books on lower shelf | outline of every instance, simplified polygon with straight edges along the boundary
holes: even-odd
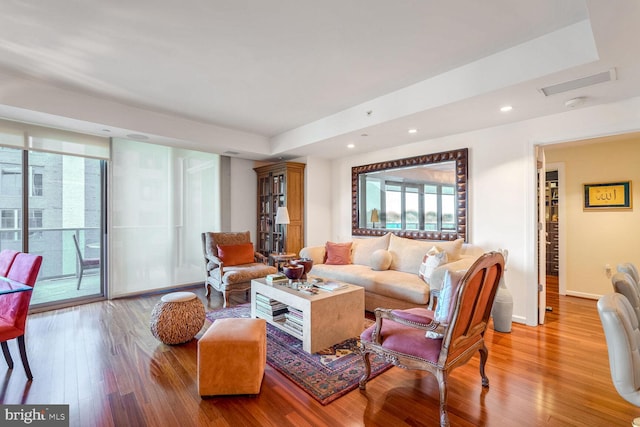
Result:
[[[256,300],[255,305],[256,307],[256,311],[260,317],[273,321],[282,320],[285,318],[285,314],[288,312],[288,308],[286,304],[284,304],[279,301],[272,299],[261,294],[256,294]]]
[[[279,325],[287,332],[295,337],[302,339],[303,335],[303,331],[302,330],[292,326],[291,324],[286,322],[280,322]]]
[[[257,293],[255,303],[256,315],[261,318],[274,322],[281,326],[287,332],[297,337],[302,339],[303,333],[303,315],[302,311],[261,294]]]
[[[283,324],[282,324],[284,328],[290,331],[293,331],[295,335],[302,336],[303,332],[303,316],[301,311],[292,307],[288,307],[288,310],[285,314],[285,320]]]

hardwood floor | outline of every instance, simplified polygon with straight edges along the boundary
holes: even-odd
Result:
[[[149,315],[160,295],[152,295],[96,303],[31,315],[28,321],[27,346],[34,377],[32,384],[26,381],[14,340],[9,344],[17,366],[11,371],[0,361],[0,402],[7,404],[70,404],[70,426],[427,426],[438,425],[438,388],[435,378],[425,373],[393,368],[368,383],[366,393],[356,390],[324,407],[268,366],[260,395],[202,399],[198,396],[196,382],[196,340],[178,347],[160,344],[149,332]],[[610,379],[606,344],[594,301],[560,296],[557,309],[549,313],[544,326],[534,328],[514,323],[512,333],[496,333],[491,327],[486,335],[489,358],[486,366],[491,388],[483,390],[478,371],[478,358],[453,372],[449,380],[448,408],[452,426],[628,426],[640,410],[618,396]],[[221,301],[216,293],[208,303],[202,288],[195,291],[209,310],[220,307]]]

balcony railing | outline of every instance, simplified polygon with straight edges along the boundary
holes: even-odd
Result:
[[[80,250],[85,258],[99,258],[101,251],[100,229],[96,227],[90,227],[76,228],[43,228],[31,229],[29,233],[29,252],[43,256],[43,261],[31,301],[31,306],[42,306],[72,299],[91,297],[102,295],[102,291],[100,270],[96,269],[85,271],[81,283],[80,290],[78,286],[79,263],[73,238],[74,234],[78,240]],[[7,249],[22,250],[22,229],[0,229],[0,250]]]

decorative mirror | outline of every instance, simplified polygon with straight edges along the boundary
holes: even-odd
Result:
[[[352,169],[352,235],[379,236],[391,232],[401,237],[434,240],[454,240],[462,237],[466,242],[467,196],[467,171],[468,149],[462,149],[354,167]]]

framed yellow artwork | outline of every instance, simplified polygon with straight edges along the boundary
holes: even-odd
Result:
[[[624,181],[622,182],[588,184],[584,184],[584,210],[599,209],[632,209],[631,181]]]

